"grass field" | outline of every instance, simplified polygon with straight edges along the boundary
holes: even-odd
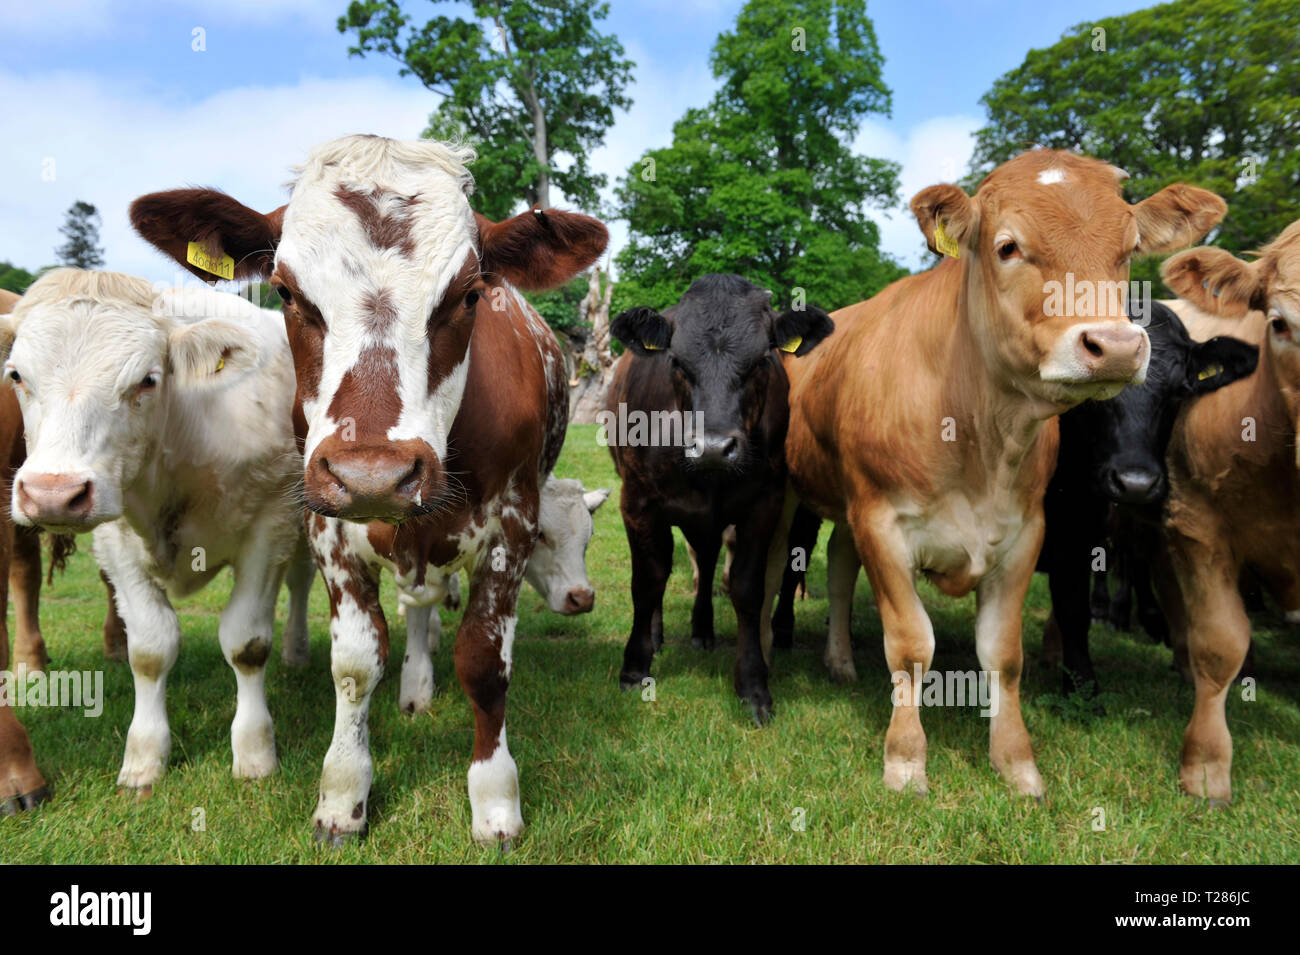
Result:
[[[42,594],[42,624],[54,663],[60,669],[106,669],[104,715],[88,720],[79,710],[27,709],[20,712],[56,798],[40,810],[0,820],[0,863],[120,863],[737,862],[1226,863],[1300,862],[1300,639],[1257,619],[1258,700],[1229,699],[1229,722],[1235,741],[1234,806],[1218,811],[1179,794],[1176,772],[1181,735],[1191,707],[1191,690],[1171,671],[1169,651],[1135,637],[1094,628],[1093,643],[1106,712],[1102,717],[1059,696],[1059,677],[1037,665],[1048,588],[1036,577],[1025,612],[1024,713],[1049,793],[1044,805],[1012,796],[987,761],[987,723],[974,708],[924,710],[931,794],[923,799],[887,791],[880,779],[891,689],[869,587],[860,582],[854,618],[856,686],[832,686],[820,662],[826,613],[824,551],[817,551],[810,570],[810,599],[797,604],[796,649],[778,657],[771,684],[777,710],[772,726],[757,730],[732,693],[735,618],[725,597],[716,597],[718,649],[700,652],[689,647],[690,571],[681,537],[664,607],[665,650],[655,661],[656,700],[618,691],[617,676],[630,619],[629,560],[615,495],[599,513],[587,564],[598,596],[594,614],[568,619],[549,613],[530,588],[522,596],[508,717],[511,748],[519,765],[526,832],[507,856],[472,844],[466,782],[473,723],[452,667],[450,640],[458,615],[444,611],[444,647],[435,660],[439,690],[429,714],[412,719],[396,709],[401,626],[391,585],[384,588],[396,643],[387,677],[375,694],[370,723],[375,772],[368,840],[332,853],[313,845],[310,819],[333,718],[326,597],[319,583],[312,592],[312,665],[296,672],[272,657],[267,684],[282,766],[268,781],[238,782],[230,776],[229,724],[235,683],[216,642],[217,614],[228,592],[229,575],[181,607],[184,647],[168,686],[173,758],[166,778],[144,802],[116,795],[115,780],[133,704],[128,666],[104,663],[99,640],[105,600],[85,540],[66,573]],[[951,601],[926,587],[941,669],[975,669],[972,598]],[[595,486],[617,486],[607,451],[596,444],[593,426],[574,426],[557,472]],[[191,827],[201,807],[204,829]]]

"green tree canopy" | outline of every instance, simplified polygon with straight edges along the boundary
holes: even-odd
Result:
[[[1184,0],[1072,27],[1053,47],[1031,51],[1020,66],[998,79],[983,99],[989,121],[977,134],[972,166],[974,179],[1031,145],[1076,150],[1116,164],[1131,174],[1126,190],[1132,199],[1143,199],[1176,180],[1209,188],[1228,200],[1230,210],[1214,241],[1235,253],[1258,248],[1300,215],[1300,5],[1293,0]],[[1151,277],[1156,262],[1135,263],[1134,276]]]
[[[550,208],[552,185],[583,209],[594,212],[607,178],[589,169],[588,155],[602,144],[617,110],[632,105],[625,93],[633,66],[616,37],[600,33],[596,24],[608,15],[608,4],[597,0],[522,0],[472,3],[475,19],[437,15],[418,28],[395,0],[353,1],[338,22],[339,32],[353,31],[357,41],[350,54],[381,53],[402,62],[401,75],[415,75],[425,87],[444,97],[424,133],[425,137],[471,141],[484,155],[475,166],[475,208],[496,220],[510,215],[521,201]],[[436,6],[449,0],[431,0]]]
[[[713,49],[710,66],[723,86],[706,106],[689,110],[674,126],[671,146],[648,151],[618,183],[619,215],[630,223],[630,241],[617,257],[621,280],[615,292],[619,303],[665,307],[675,302],[694,279],[709,272],[735,272],[771,289],[777,302],[790,303],[795,288],[805,289],[807,301],[834,308],[864,299],[906,272],[879,252],[879,232],[867,215],[868,205],[888,206],[897,202],[898,168],[893,162],[854,155],[850,145],[864,115],[890,112],[890,92],[881,78],[883,60],[864,0],[748,0],[731,31],[720,35]]]
[[[68,210],[64,223],[59,230],[67,241],[54,251],[60,264],[86,269],[100,268],[104,265],[103,249],[99,244],[99,230],[101,219],[94,205],[77,199]]]
[[[35,279],[36,275],[8,262],[0,261],[0,288],[22,295]]]

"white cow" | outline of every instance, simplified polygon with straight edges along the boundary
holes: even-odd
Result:
[[[165,704],[165,680],[178,655],[181,628],[170,600],[199,590],[228,564],[234,571],[234,589],[219,622],[219,640],[237,681],[237,705],[231,731],[234,776],[260,779],[277,765],[272,723],[265,699],[264,669],[271,648],[275,599],[285,572],[291,565],[291,605],[283,652],[289,661],[306,659],[306,600],[315,569],[302,542],[300,491],[302,460],[293,436],[294,371],[282,317],[231,295],[204,288],[158,291],[145,280],[116,273],[57,268],[41,277],[0,325],[0,357],[22,405],[29,454],[13,480],[12,511],[16,522],[68,532],[94,531],[93,555],[116,588],[135,685],[135,708],[118,785],[146,793],[165,771],[171,742]]]
[[[578,479],[562,479],[550,475],[541,487],[537,541],[526,567],[525,577],[553,612],[571,616],[592,611],[595,598],[585,567],[585,555],[594,530],[592,515],[607,499],[611,489],[586,490]],[[444,577],[430,566],[421,582],[414,568],[401,568],[391,553],[375,546],[371,525],[346,524],[343,529],[353,554],[376,571],[386,570],[393,574],[399,598],[399,612],[406,617],[407,639],[400,680],[399,709],[409,713],[426,712],[434,692],[434,672],[430,653],[438,651],[442,625],[435,608],[442,601],[453,607],[460,605],[459,575]]]

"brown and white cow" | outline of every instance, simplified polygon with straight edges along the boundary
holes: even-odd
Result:
[[[1161,269],[1167,285],[1209,319],[1180,309],[1190,332],[1197,338],[1227,331],[1261,348],[1256,372],[1196,401],[1185,409],[1175,425],[1168,452],[1170,488],[1163,527],[1170,571],[1160,587],[1175,647],[1190,664],[1196,698],[1183,743],[1180,778],[1183,791],[1223,805],[1231,799],[1232,741],[1226,718],[1226,696],[1250,648],[1250,625],[1237,583],[1242,569],[1253,568],[1292,622],[1300,620],[1300,427],[1300,221],[1289,226],[1251,262],[1241,261],[1225,250],[1209,247],[1192,249],[1170,258]]]
[[[599,221],[567,212],[532,210],[496,224],[470,209],[472,150],[428,141],[404,142],[354,135],[319,146],[298,171],[288,204],[265,216],[214,190],[181,190],[142,197],[132,207],[132,221],[143,236],[184,264],[192,240],[233,259],[236,277],[268,276],[286,302],[285,319],[295,357],[306,460],[305,491],[312,541],[329,587],[336,718],[334,739],[326,756],[315,818],[318,837],[335,845],[364,831],[372,773],[366,714],[388,653],[388,636],[375,573],[352,547],[342,522],[387,521],[384,531],[369,535],[373,550],[408,571],[418,587],[429,570],[444,578],[463,567],[470,569],[470,592],[454,650],[457,674],[474,710],[475,741],[468,779],[474,837],[485,842],[508,841],[522,830],[516,766],[505,741],[505,699],[511,673],[517,597],[536,535],[540,484],[553,467],[566,432],[568,395],[561,353],[549,328],[514,289],[541,289],[563,282],[591,264],[604,250],[608,234]]]
[[[1176,248],[1206,233],[1227,211],[1221,199],[1201,189],[1175,184],[1132,206],[1119,195],[1122,171],[1095,160],[1048,149],[1023,154],[992,171],[972,197],[955,185],[935,185],[917,194],[910,204],[931,249],[954,254],[927,272],[897,281],[872,299],[833,313],[838,333],[804,360],[789,362],[791,414],[787,450],[793,488],[808,507],[837,524],[827,553],[831,617],[828,662],[850,679],[849,612],[858,566],[865,567],[879,607],[895,706],[885,742],[884,781],[890,788],[926,791],[926,744],[913,677],[931,666],[935,636],[913,579],[922,573],[948,596],[977,591],[976,645],[981,667],[997,673],[990,742],[991,761],[1017,791],[1039,797],[1044,789],[1020,710],[1021,610],[1044,533],[1042,497],[1056,457],[1057,431],[1053,416],[1086,399],[1107,397],[1143,377],[1150,350],[1145,333],[1124,314],[1130,256]],[[774,547],[768,578],[768,599],[777,589],[786,549]]]
[[[0,673],[10,670],[9,637],[5,620],[9,586],[13,589],[16,607],[17,637],[13,663],[25,665],[29,669],[43,669],[46,662],[44,647],[36,622],[35,606],[40,584],[39,536],[28,529],[19,529],[18,537],[7,509],[0,508]],[[36,805],[49,797],[49,791],[36,765],[28,736],[11,706],[0,704],[0,815],[9,815]],[[0,382],[0,452],[8,461],[0,470],[0,501],[7,499],[14,471],[25,457],[21,411],[11,388]],[[0,315],[9,314],[20,299],[15,293],[0,289]]]

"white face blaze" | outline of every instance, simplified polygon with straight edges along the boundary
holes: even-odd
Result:
[[[387,430],[388,442],[422,439],[441,459],[446,453],[447,435],[464,394],[468,356],[446,369],[440,381],[430,382],[429,318],[476,247],[478,230],[466,196],[471,180],[464,163],[474,156],[433,142],[405,143],[355,135],[318,147],[301,169],[285,213],[275,264],[290,268],[301,292],[320,312],[326,326],[318,387],[314,396],[304,393],[303,409],[309,426],[305,449],[307,460],[324,439],[349,425],[332,417],[330,407],[350,371],[371,381],[380,372],[400,403],[400,414]]]

